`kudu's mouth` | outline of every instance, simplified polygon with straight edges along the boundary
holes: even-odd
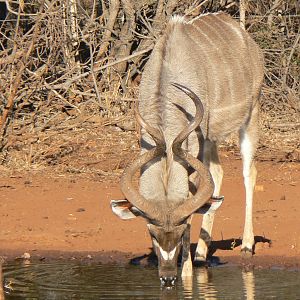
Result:
[[[174,287],[177,280],[177,276],[169,277],[161,276],[160,278],[161,286],[167,288],[172,288]]]

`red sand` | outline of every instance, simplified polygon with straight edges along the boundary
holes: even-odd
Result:
[[[117,182],[113,184],[57,175],[57,178],[49,178],[46,173],[42,174],[26,174],[0,178],[0,255],[8,259],[20,256],[26,251],[34,258],[82,257],[108,262],[113,260],[125,262],[140,255],[148,255],[151,251],[151,244],[144,221],[139,218],[128,221],[122,221],[112,214],[109,203],[111,199],[122,199],[123,197]],[[256,265],[278,265],[300,267],[300,206],[299,202],[300,188],[300,168],[298,163],[287,163],[257,162],[258,176],[255,194],[254,211],[254,231],[256,236],[255,255],[251,261]],[[241,176],[241,161],[236,159],[230,159],[223,153],[224,180],[222,192],[225,196],[225,201],[217,213],[213,233],[214,256],[218,256],[222,261],[241,262],[239,240],[243,232],[244,212],[244,195],[243,180]],[[200,226],[201,216],[194,216],[191,236],[193,244],[197,242]],[[268,240],[272,241],[271,245]]]

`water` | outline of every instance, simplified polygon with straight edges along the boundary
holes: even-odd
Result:
[[[3,275],[5,299],[40,299],[44,300],[53,299],[141,299],[145,300],[150,299],[276,299],[300,299],[300,271],[273,270],[256,270],[247,272],[237,267],[194,268],[194,277],[190,280],[179,280],[176,288],[170,291],[161,289],[155,267],[104,265],[82,265],[68,262],[63,263],[15,264],[3,265]]]

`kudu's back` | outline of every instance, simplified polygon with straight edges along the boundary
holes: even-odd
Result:
[[[204,116],[201,127],[197,133],[193,132],[182,147],[190,151],[192,155],[199,157],[199,147],[201,139],[209,139],[213,141],[223,140],[227,135],[240,129],[248,120],[253,107],[257,104],[263,77],[263,57],[259,48],[247,32],[240,28],[239,24],[223,13],[202,15],[188,23],[181,17],[173,17],[169,23],[165,33],[158,41],[145,68],[140,88],[139,110],[143,118],[151,125],[162,129],[168,147],[188,122],[193,118],[195,111],[194,105],[189,97],[170,84],[174,82],[184,85],[198,95],[204,106]],[[148,199],[161,200],[162,195],[168,195],[167,198],[176,201],[181,201],[188,196],[188,179],[185,166],[178,162],[173,162],[171,166],[162,161],[154,163],[144,171],[141,178],[141,193]],[[154,144],[152,139],[142,130],[142,151],[149,150]],[[169,162],[172,158],[170,151],[168,152]]]

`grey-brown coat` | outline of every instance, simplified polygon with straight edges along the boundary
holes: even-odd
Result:
[[[157,41],[150,58],[145,67],[140,87],[139,108],[140,117],[138,119],[143,128],[141,142],[141,156],[135,168],[128,169],[125,173],[127,187],[135,171],[142,167],[140,182],[140,193],[129,193],[125,185],[121,186],[128,201],[132,204],[131,209],[137,215],[141,214],[148,220],[150,232],[159,261],[159,271],[162,281],[173,281],[176,271],[176,263],[181,241],[185,241],[183,255],[183,275],[191,275],[191,266],[190,255],[186,253],[189,241],[189,228],[190,216],[208,201],[212,192],[215,199],[221,199],[220,191],[223,174],[217,152],[217,142],[224,140],[230,133],[239,131],[246,193],[246,216],[242,250],[251,252],[254,242],[252,223],[252,200],[256,174],[253,159],[258,139],[258,101],[263,78],[263,57],[259,48],[247,32],[240,28],[237,22],[224,13],[203,15],[189,22],[182,17],[172,17],[163,36]],[[195,259],[205,261],[210,240],[215,209],[213,208],[205,212]],[[204,165],[195,165],[191,157],[200,159]],[[177,144],[178,136],[183,136],[181,132],[185,132],[184,139],[180,140],[180,151]],[[147,211],[158,211],[157,216],[149,215]],[[211,185],[210,176],[205,170],[209,170],[215,186]],[[114,201],[114,212],[118,214],[117,209],[118,205]],[[203,112],[198,103],[201,99]],[[191,172],[191,166],[196,172]]]

